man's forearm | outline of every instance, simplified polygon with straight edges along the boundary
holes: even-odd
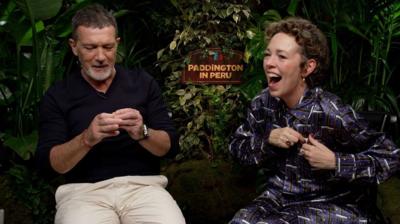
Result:
[[[57,172],[63,174],[69,171],[88,153],[91,148],[91,146],[87,144],[85,139],[85,135],[86,129],[84,132],[67,142],[63,144],[55,146],[51,149],[50,154],[50,163],[53,169]]]
[[[171,143],[169,135],[165,131],[159,130],[149,129],[149,137],[138,142],[146,149],[154,155],[159,156],[163,156],[169,151],[171,147]]]

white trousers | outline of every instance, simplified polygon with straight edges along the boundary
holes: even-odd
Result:
[[[61,185],[57,190],[55,195],[57,212],[56,211],[55,224],[140,224],[144,223],[153,224],[184,224],[185,220],[180,209],[173,198],[165,189],[168,181],[165,176],[159,175],[157,176],[130,176],[118,177],[94,183],[78,183]]]

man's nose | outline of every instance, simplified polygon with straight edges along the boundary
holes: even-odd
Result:
[[[96,53],[96,58],[94,58],[98,61],[102,61],[101,62],[105,60],[106,58],[105,53],[103,49],[99,48]]]

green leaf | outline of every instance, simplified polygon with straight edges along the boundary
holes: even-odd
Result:
[[[177,44],[175,40],[171,42],[169,46],[170,50],[174,50],[176,48]]]
[[[176,91],[176,94],[180,96],[182,96],[187,92],[183,89],[180,89]]]
[[[262,19],[266,22],[278,21],[282,18],[281,17],[278,11],[271,9],[272,10],[268,10],[265,12],[263,14],[264,19]]]
[[[31,17],[35,20],[43,20],[51,18],[55,16],[59,11],[62,5],[62,0],[15,0],[17,4],[24,12],[27,16],[31,18]]]
[[[228,15],[232,14],[234,10],[233,6],[231,6],[226,9],[226,14]]]
[[[400,113],[399,108],[397,103],[397,99],[395,94],[393,92],[390,92],[386,93],[386,98],[387,96],[388,100],[392,106],[394,110],[397,113],[395,114],[399,114]]]
[[[8,100],[12,95],[12,94],[9,88],[6,86],[0,83],[0,105],[4,102]]]
[[[243,13],[246,17],[247,18],[249,18],[251,14],[249,13],[251,13],[250,10],[244,10],[242,11]]]
[[[59,34],[57,35],[58,37],[63,38],[68,37],[72,32],[72,28],[69,24],[67,28],[66,26],[65,29],[61,30]]]
[[[186,93],[186,95],[185,93],[183,97],[185,101],[189,100],[192,96],[192,94],[190,93]]]
[[[4,145],[10,148],[18,154],[21,158],[25,160],[29,160],[34,153],[35,152],[38,136],[37,131],[35,131],[30,134],[24,137],[17,137],[6,134],[4,137],[5,141],[4,140]]]
[[[341,27],[343,27],[347,29],[351,32],[363,38],[368,41],[369,41],[369,38],[357,27],[352,24],[348,23],[340,23],[336,26]]]
[[[117,18],[127,15],[130,11],[125,9],[124,10],[120,10],[116,12],[113,13],[114,17]]]
[[[157,52],[157,60],[159,60],[163,54],[163,53],[165,49],[164,48],[160,50]]]
[[[18,43],[19,46],[31,46],[32,44],[33,33],[32,32],[32,28],[29,28],[20,38],[17,43]],[[44,30],[44,25],[42,21],[37,21],[35,25],[36,29],[36,32],[39,32]]]
[[[291,0],[289,5],[287,9],[288,14],[292,16],[295,16],[298,4],[299,1],[297,0]]]
[[[240,16],[236,13],[235,12],[232,16],[235,22],[238,23],[239,19],[240,21]]]
[[[179,4],[178,4],[177,0],[170,0],[170,2],[175,8],[179,8]]]
[[[3,12],[3,15],[1,15],[0,20],[0,26],[4,26],[6,24],[10,21],[9,17],[13,16],[13,15],[12,11],[13,12],[16,6],[14,2],[12,2],[12,1],[8,3],[5,9],[5,10],[1,11]]]

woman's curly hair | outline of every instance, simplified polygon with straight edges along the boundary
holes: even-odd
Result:
[[[305,63],[308,59],[312,59],[316,60],[317,64],[315,69],[306,79],[307,85],[311,88],[315,86],[321,86],[326,76],[329,65],[329,50],[326,37],[319,28],[315,25],[309,21],[301,18],[295,17],[291,17],[277,22],[273,22],[269,24],[266,28],[265,33],[265,40],[267,44],[275,34],[280,33],[284,33],[294,37],[298,45],[301,47],[303,59],[300,67],[304,69]]]

